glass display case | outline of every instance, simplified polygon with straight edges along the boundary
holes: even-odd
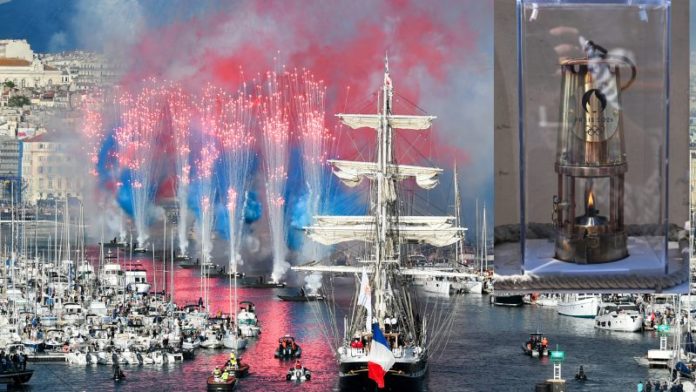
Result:
[[[524,272],[543,277],[572,276],[576,278],[613,279],[624,277],[663,277],[670,273],[671,246],[668,240],[669,89],[670,27],[670,2],[665,0],[584,1],[564,0],[518,0],[518,37],[520,217],[520,258]]]

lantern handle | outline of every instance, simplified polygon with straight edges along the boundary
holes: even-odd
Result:
[[[630,67],[631,69],[631,77],[629,81],[623,86],[618,87],[622,91],[630,87],[635,80],[637,75],[637,69],[635,64],[628,56],[614,54],[609,51],[603,47],[597,44],[592,41],[587,41],[586,45],[589,52],[588,55],[590,57],[595,57],[592,55],[596,52],[598,57],[605,60],[611,58],[620,62]]]
[[[618,60],[627,66],[631,68],[631,77],[625,85],[619,87],[622,92],[631,86],[635,80],[637,75],[637,68],[635,64],[629,57],[621,55],[609,54],[609,57]]]

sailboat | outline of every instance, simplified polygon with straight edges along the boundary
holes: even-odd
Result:
[[[236,317],[234,322],[226,332],[223,338],[222,343],[225,348],[230,348],[236,351],[245,349],[248,343],[248,339],[242,335]],[[237,269],[236,249],[233,242],[231,241],[229,266],[233,274],[233,285],[230,279],[229,312],[230,317],[233,317],[235,304],[238,304]]]
[[[342,386],[374,388],[375,384],[390,390],[411,390],[420,387],[428,369],[428,348],[427,318],[419,313],[409,279],[416,276],[461,277],[463,273],[407,268],[400,261],[406,258],[401,245],[412,243],[425,243],[438,247],[453,245],[461,239],[466,229],[456,226],[456,218],[452,216],[404,216],[399,214],[398,182],[412,178],[421,189],[433,189],[443,169],[397,164],[394,157],[394,132],[399,129],[424,131],[430,128],[435,117],[422,115],[399,115],[392,112],[393,85],[389,73],[388,59],[386,59],[383,82],[378,95],[379,110],[377,114],[337,114],[341,122],[351,128],[373,128],[376,133],[377,161],[371,162],[328,160],[335,175],[346,185],[354,187],[366,178],[372,182],[371,203],[371,214],[367,216],[316,216],[311,226],[304,229],[311,239],[321,244],[330,245],[351,241],[361,241],[373,243],[371,260],[362,260],[363,266],[326,266],[313,263],[292,267],[295,271],[342,273],[352,273],[362,276],[350,322],[344,321],[345,329],[337,350],[340,377]],[[381,367],[386,373],[383,380],[371,378],[367,363],[373,364],[377,351],[394,357]]]

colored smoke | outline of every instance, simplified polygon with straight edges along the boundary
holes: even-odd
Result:
[[[413,133],[397,136],[397,159],[404,163],[433,164],[449,169],[442,176],[441,191],[430,197],[432,204],[451,205],[449,170],[455,160],[459,163],[464,205],[473,205],[473,199],[482,199],[492,206],[492,130],[486,132],[492,122],[492,32],[487,22],[492,16],[492,2],[475,0],[453,1],[436,7],[426,1],[396,0],[376,3],[367,0],[318,2],[302,6],[282,1],[218,3],[167,2],[165,8],[161,2],[127,1],[117,5],[78,1],[75,30],[85,46],[92,49],[104,49],[128,69],[123,81],[124,89],[137,90],[145,78],[151,77],[178,82],[187,92],[196,93],[208,82],[231,91],[245,88],[244,82],[251,84],[269,69],[281,72],[283,64],[290,69],[307,69],[326,86],[325,108],[326,126],[336,139],[326,147],[330,158],[351,159],[371,158],[374,147],[367,147],[367,157],[356,153],[356,147],[370,146],[375,135],[370,131],[340,130],[333,115],[339,112],[375,112],[374,93],[381,83],[384,54],[388,51],[391,73],[397,95],[395,103],[398,109],[409,114],[421,113],[415,105],[438,117],[435,123],[435,137]],[[309,223],[314,213],[366,213],[364,188],[347,190],[336,182],[325,169],[321,175],[324,206],[313,212],[310,192],[303,176],[303,163],[290,164],[283,216],[287,236],[283,240],[290,250],[304,252],[304,236],[299,229]],[[132,190],[127,181],[133,174],[114,167],[114,136],[108,133],[101,146],[97,168],[100,186],[104,192],[113,194],[126,214],[132,217],[135,209]],[[248,180],[257,185],[249,190],[243,213],[245,227],[260,219],[268,210],[262,181]],[[229,214],[224,213],[224,200],[219,196],[213,199],[214,230],[229,238]],[[192,182],[191,187],[184,196],[192,214],[200,219],[200,192]],[[398,151],[411,151],[411,143],[422,150],[422,155],[409,156]],[[159,188],[172,179],[156,177],[152,186]],[[120,23],[113,23],[114,12],[130,16]],[[465,225],[473,227],[474,214],[464,214]],[[257,179],[263,170],[251,169],[251,176]],[[297,140],[291,138],[292,155],[296,154]],[[179,231],[180,251],[185,232]],[[262,149],[257,146],[256,155],[262,160]],[[253,243],[257,236],[242,243]]]

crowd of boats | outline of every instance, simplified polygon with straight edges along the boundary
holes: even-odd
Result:
[[[246,348],[249,339],[257,338],[262,331],[253,302],[233,300],[238,306],[234,314],[210,314],[203,297],[193,304],[177,304],[163,292],[153,292],[147,271],[138,260],[107,257],[112,252],[105,252],[102,244],[99,266],[96,270],[91,263],[84,261],[77,263],[70,260],[54,263],[41,258],[10,256],[0,267],[0,349],[10,358],[23,358],[31,362],[65,362],[72,366],[112,365],[115,382],[126,378],[121,366],[138,365],[161,366],[195,358],[197,349],[229,349],[232,353],[230,361],[211,375],[207,383],[210,390],[232,390],[238,378],[248,374],[249,366],[235,356]],[[298,359],[302,349],[291,335],[280,337],[275,356],[282,359]],[[0,375],[0,382],[19,384],[29,381],[32,371],[25,368],[3,365]],[[312,376],[298,363],[288,370],[287,380],[308,381]],[[317,300],[318,296],[305,294],[303,289],[298,296],[287,296],[286,300]],[[265,284],[254,279],[254,284]]]

